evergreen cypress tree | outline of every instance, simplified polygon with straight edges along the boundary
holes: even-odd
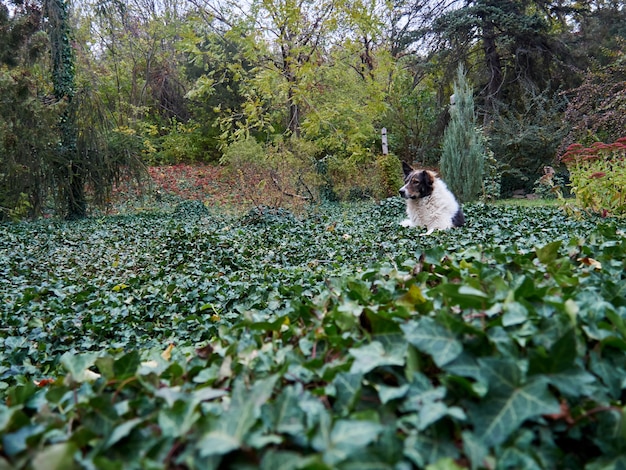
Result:
[[[440,171],[443,178],[451,190],[461,202],[468,202],[476,199],[481,193],[484,169],[485,151],[483,143],[484,139],[476,124],[476,116],[474,110],[474,102],[472,90],[467,80],[463,66],[459,65],[457,79],[454,84],[454,99],[450,109],[451,119],[444,133]]]

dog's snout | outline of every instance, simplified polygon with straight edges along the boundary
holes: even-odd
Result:
[[[404,188],[400,188],[399,191],[399,195],[404,198],[406,193]]]

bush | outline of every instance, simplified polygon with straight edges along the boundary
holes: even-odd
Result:
[[[319,179],[315,169],[315,149],[313,145],[295,138],[287,141],[275,143],[266,147],[259,144],[254,138],[250,137],[233,143],[227,147],[220,162],[227,165],[238,187],[236,191],[249,204],[256,207],[264,206],[276,208],[287,208],[294,210],[318,199],[316,188],[319,184]]]
[[[609,144],[598,142],[588,147],[578,144],[571,144],[560,160],[565,163],[570,173],[571,188],[576,200],[577,207],[585,211],[598,214],[604,217],[608,216],[621,217],[626,216],[626,137],[622,137],[613,143]]]
[[[545,166],[543,175],[534,182],[534,194],[538,197],[544,199],[556,199],[563,196],[563,192],[564,180],[562,176],[556,173],[553,167],[549,166]]]
[[[331,155],[324,158],[319,166],[323,168],[323,174],[326,179],[327,185],[326,189],[334,198],[345,201],[365,200],[369,199],[380,200],[396,194],[398,189],[402,186],[402,173],[400,161],[395,155],[389,155],[376,157],[370,154],[360,156],[352,156],[347,158]]]
[[[379,199],[392,196],[397,195],[399,189],[403,184],[401,162],[395,155],[390,154],[378,156],[376,163],[378,168],[379,192],[378,196]]]

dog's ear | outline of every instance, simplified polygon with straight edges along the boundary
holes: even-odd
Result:
[[[435,174],[432,172],[427,170],[423,170],[419,173],[418,178],[418,180],[422,185],[432,187],[434,183],[435,178]]]
[[[432,175],[429,171],[425,170],[423,170],[419,172],[418,177],[418,181],[423,184],[426,185],[432,185],[433,179]]]
[[[434,174],[431,172],[426,170],[422,170],[418,175],[419,188],[420,196],[422,197],[426,197],[432,194],[433,190],[434,182]]]
[[[402,164],[404,175],[405,177],[412,173],[414,171],[412,167],[410,165],[403,161]]]

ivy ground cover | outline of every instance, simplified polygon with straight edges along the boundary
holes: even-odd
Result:
[[[302,215],[256,209],[244,216],[214,214],[199,203],[183,203],[175,211],[100,218],[71,223],[49,220],[0,226],[0,468],[86,469],[285,469],[626,468],[626,427],[624,403],[626,380],[626,241],[623,225],[607,219],[570,220],[556,208],[466,205],[467,226],[426,237],[399,225],[404,209],[399,198],[378,204],[320,206]]]

